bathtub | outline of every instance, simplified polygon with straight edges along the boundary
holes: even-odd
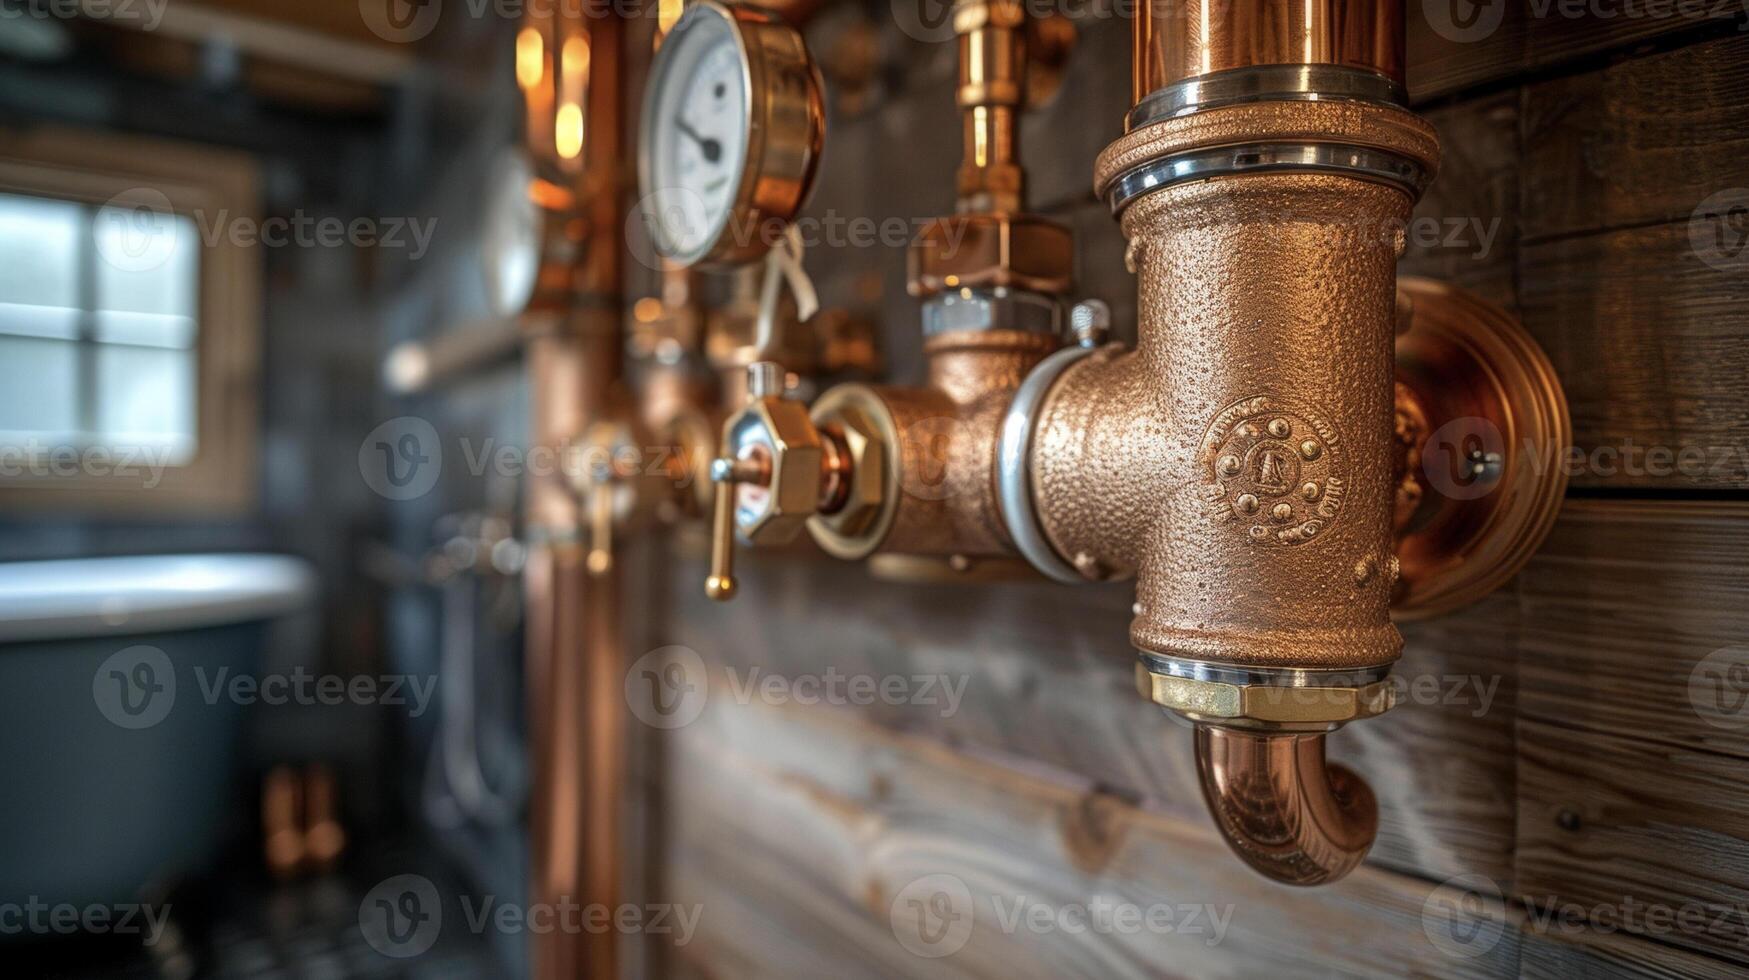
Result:
[[[303,561],[283,556],[238,554],[143,557],[0,563],[0,904],[33,902],[80,907],[135,904],[208,865],[242,815],[251,813],[250,795],[236,782],[244,707],[208,694],[221,667],[233,674],[254,671],[267,622],[313,604],[314,576]]]

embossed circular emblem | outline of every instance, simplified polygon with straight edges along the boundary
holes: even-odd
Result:
[[[1221,411],[1210,424],[1201,446],[1202,462],[1208,482],[1203,486],[1213,519],[1236,524],[1251,541],[1298,545],[1321,535],[1339,517],[1346,490],[1339,433],[1319,414],[1265,395],[1243,399]]]

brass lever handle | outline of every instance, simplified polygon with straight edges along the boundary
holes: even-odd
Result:
[[[710,573],[706,582],[706,595],[714,601],[726,602],[736,596],[737,584],[733,573],[735,484],[721,477],[733,475],[725,471],[730,468],[719,465],[729,461],[719,460],[712,466],[712,478],[715,483],[715,490]]]
[[[600,577],[613,568],[613,547],[614,499],[615,486],[611,481],[604,479],[595,483],[589,495],[590,517],[590,537],[586,566],[590,575]]]
[[[761,447],[756,447],[747,458],[734,459],[722,458],[713,461],[710,477],[716,485],[713,523],[711,569],[706,584],[706,595],[717,601],[728,601],[734,597],[737,587],[733,572],[736,526],[735,519],[737,486],[744,484],[766,486],[770,483],[771,466]]]

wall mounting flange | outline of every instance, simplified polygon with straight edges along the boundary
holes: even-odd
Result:
[[[1398,622],[1428,618],[1465,606],[1494,591],[1517,573],[1551,530],[1565,494],[1571,431],[1565,394],[1548,358],[1515,318],[1499,307],[1455,286],[1405,275],[1399,279],[1400,326],[1396,341],[1398,437],[1401,443],[1396,552],[1401,571],[1391,613]]]

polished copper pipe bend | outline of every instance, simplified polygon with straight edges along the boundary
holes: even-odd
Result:
[[[1272,879],[1296,885],[1317,885],[1341,879],[1362,861],[1378,833],[1378,804],[1369,786],[1349,769],[1326,762],[1324,734],[1268,735],[1215,725],[1198,725],[1196,733],[1197,765],[1206,803],[1227,840],[1245,863]]]

